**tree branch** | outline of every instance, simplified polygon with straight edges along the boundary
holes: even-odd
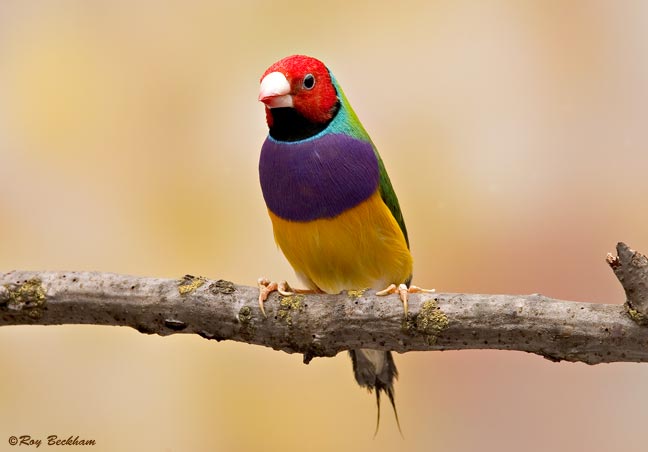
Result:
[[[14,271],[0,275],[0,326],[82,324],[128,326],[148,334],[194,333],[208,339],[237,341],[266,346],[292,353],[303,353],[305,363],[317,356],[334,356],[338,351],[363,347],[401,352],[421,350],[499,349],[524,351],[538,354],[553,361],[579,361],[591,364],[620,361],[648,362],[648,328],[644,326],[648,317],[648,260],[621,243],[617,247],[619,257],[608,256],[608,262],[624,286],[629,298],[626,305],[600,304],[555,300],[542,295],[416,294],[410,297],[408,318],[404,320],[401,304],[395,296],[377,297],[374,292],[351,291],[336,295],[297,295],[286,297],[272,294],[264,306],[269,317],[263,318],[258,307],[258,289],[226,282],[186,276],[181,280],[161,279],[88,272],[44,272]]]

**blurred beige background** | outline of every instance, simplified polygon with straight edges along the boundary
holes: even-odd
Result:
[[[540,293],[564,299],[621,303],[624,293],[603,260],[620,239],[648,253],[647,148],[648,82],[648,1],[426,1],[401,3],[272,1],[211,2],[96,0],[26,2],[7,0],[0,2],[0,269],[96,270],[165,277],[199,274],[253,285],[258,276],[295,279],[274,243],[257,180],[258,153],[266,132],[262,105],[256,101],[259,77],[272,62],[291,53],[305,53],[321,58],[332,69],[382,154],[403,207],[415,258],[415,283],[440,290],[491,293]],[[399,438],[392,414],[386,409],[378,439],[373,439],[375,400],[355,385],[346,355],[302,365],[300,357],[253,346],[177,335],[166,338],[143,335],[126,328],[67,326],[0,328],[0,450],[8,450],[9,435],[78,435],[98,441],[93,451],[397,450],[490,451],[645,451],[643,432],[648,411],[648,365],[628,364],[598,365],[555,363],[519,352],[475,351],[396,355],[401,375],[396,391],[406,441]]]

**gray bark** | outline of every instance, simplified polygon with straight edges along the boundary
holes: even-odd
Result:
[[[0,274],[0,326],[82,324],[129,326],[143,333],[165,335],[181,333],[197,334],[208,339],[237,341],[265,346],[291,353],[303,353],[305,363],[317,356],[333,356],[343,349],[369,348],[401,352],[432,350],[488,349],[516,350],[534,353],[554,361],[578,361],[590,364],[619,361],[648,362],[648,328],[644,326],[648,317],[648,260],[619,243],[619,257],[608,256],[608,262],[618,276],[628,295],[628,304],[599,304],[558,300],[539,295],[492,295],[443,293],[410,295],[408,319],[404,318],[398,295],[379,297],[372,291],[325,294],[283,296],[273,293],[265,304],[267,318],[263,317],[258,306],[258,289],[226,282],[188,276],[178,280],[130,276],[107,273],[14,271]]]

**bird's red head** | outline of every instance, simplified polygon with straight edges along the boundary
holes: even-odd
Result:
[[[282,59],[275,63],[267,69],[261,78],[259,100],[265,104],[268,124],[272,128],[272,118],[271,109],[284,107],[294,108],[299,114],[312,123],[321,124],[328,122],[334,114],[338,100],[336,91],[333,85],[329,71],[322,62],[314,58],[302,55],[294,55]]]

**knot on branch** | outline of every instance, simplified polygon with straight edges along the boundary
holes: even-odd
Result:
[[[616,247],[617,251],[617,256],[607,255],[607,261],[623,287],[626,295],[626,301],[625,305],[628,315],[638,324],[644,326],[648,326],[648,258],[642,254],[629,248],[625,243],[619,242]]]

